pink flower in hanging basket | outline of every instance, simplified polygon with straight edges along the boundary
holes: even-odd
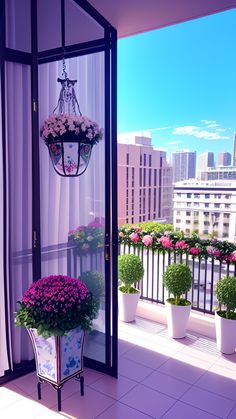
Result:
[[[146,235],[144,236],[142,241],[144,245],[148,247],[149,246],[153,243],[153,239],[151,235]]]
[[[136,244],[138,243],[139,239],[139,235],[138,234],[133,232],[133,233],[130,234],[129,237],[131,240],[132,241]]]

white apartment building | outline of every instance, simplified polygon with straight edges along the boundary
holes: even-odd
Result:
[[[225,181],[221,180],[215,181],[201,181],[194,179],[187,181],[179,182],[174,185],[173,210],[174,228],[178,231],[182,231],[186,234],[191,234],[194,230],[198,232],[200,236],[204,237],[216,231],[219,239],[227,239],[234,242],[236,238],[236,181]]]

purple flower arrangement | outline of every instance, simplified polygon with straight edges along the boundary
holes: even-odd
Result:
[[[46,337],[53,335],[64,335],[70,330],[79,326],[84,330],[89,330],[92,325],[92,320],[97,316],[97,304],[85,283],[78,279],[72,278],[68,276],[58,275],[52,275],[38,280],[37,282],[31,284],[24,294],[20,303],[20,308],[17,313],[16,322],[17,326],[24,326],[28,328],[36,328],[38,333]]]
[[[215,238],[211,239],[200,239],[195,233],[191,236],[185,236],[181,233],[172,231],[161,231],[161,228],[152,231],[150,228],[150,223],[147,223],[147,229],[145,229],[145,225],[143,222],[142,228],[138,225],[125,225],[120,228],[118,235],[119,243],[140,248],[152,249],[153,251],[170,252],[178,254],[188,254],[194,257],[210,257],[220,261],[223,263],[236,263],[236,244],[226,241],[222,241]]]

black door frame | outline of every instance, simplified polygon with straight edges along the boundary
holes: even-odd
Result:
[[[85,365],[116,377],[118,367],[117,362],[118,344],[117,315],[118,311],[117,294],[117,257],[118,253],[117,226],[117,94],[117,32],[86,0],[73,0],[104,29],[104,38],[96,40],[73,45],[65,46],[65,5],[67,0],[61,0],[61,21],[62,32],[61,37],[62,47],[38,52],[37,25],[37,0],[31,0],[31,54],[6,47],[5,16],[5,5],[7,0],[0,0],[1,22],[1,40],[0,44],[1,62],[2,123],[3,139],[3,158],[5,162],[7,157],[6,142],[5,87],[5,61],[30,65],[31,69],[32,129],[32,194],[33,198],[32,207],[32,243],[33,277],[35,281],[41,277],[40,213],[39,149],[38,81],[38,71],[40,64],[61,60],[63,56],[68,58],[91,54],[103,51],[105,63],[105,156],[105,238],[106,252],[108,256],[105,262],[105,278],[111,279],[105,282],[105,293],[106,297],[105,312],[105,327],[106,331],[105,350],[105,364],[85,357]],[[7,217],[7,206],[6,201],[7,191],[5,186],[4,195],[4,217]],[[4,254],[4,266],[6,270],[10,268],[7,264],[8,257]],[[7,179],[7,167],[3,167],[4,171],[4,179]],[[20,373],[28,372],[28,368],[23,367]],[[10,308],[6,306],[8,317]],[[12,377],[11,373],[5,376]],[[7,291],[7,282],[5,287]]]

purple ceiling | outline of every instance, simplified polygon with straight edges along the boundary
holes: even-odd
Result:
[[[236,7],[236,0],[88,0],[118,31],[118,37],[120,38],[155,29],[214,13]]]

